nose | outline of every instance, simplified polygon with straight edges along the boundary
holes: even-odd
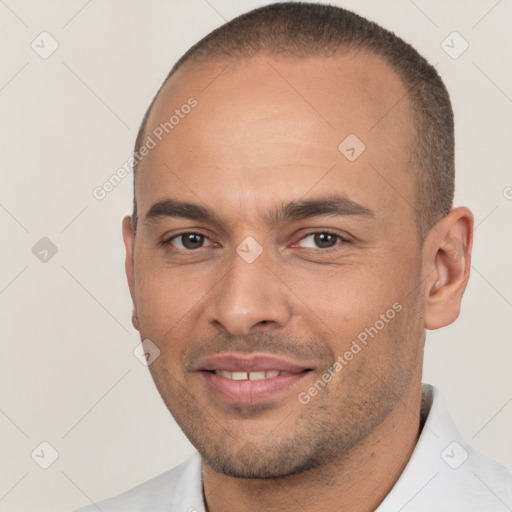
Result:
[[[261,256],[251,263],[246,262],[236,252],[228,263],[228,268],[225,275],[217,285],[210,297],[206,313],[210,324],[214,325],[217,329],[228,332],[236,336],[243,336],[248,335],[259,329],[276,329],[287,324],[291,316],[291,306],[290,297],[286,287],[268,261]]]

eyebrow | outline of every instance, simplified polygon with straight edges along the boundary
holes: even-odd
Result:
[[[286,220],[301,220],[312,217],[329,215],[342,216],[358,215],[372,217],[376,216],[371,210],[342,195],[330,195],[330,196],[314,198],[304,200],[292,201],[288,203],[279,205],[274,212],[265,216],[265,220],[270,224],[277,224]]]
[[[281,203],[275,210],[264,215],[264,220],[272,226],[288,220],[302,220],[313,217],[330,215],[339,216],[350,216],[357,215],[371,217],[375,216],[374,212],[367,208],[342,195],[332,195],[328,196]],[[145,222],[150,224],[168,217],[176,217],[194,220],[222,223],[222,218],[213,210],[207,206],[171,198],[167,198],[153,204],[145,216]]]
[[[220,221],[219,216],[211,209],[209,207],[193,203],[170,198],[168,198],[153,204],[145,216],[145,221],[148,223],[152,223],[166,217],[179,217],[193,220],[212,221]]]

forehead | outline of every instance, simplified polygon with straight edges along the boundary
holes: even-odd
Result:
[[[414,180],[408,164],[414,130],[412,111],[406,89],[397,75],[380,57],[361,52],[326,57],[298,58],[278,58],[265,55],[233,61],[222,60],[187,63],[169,80],[157,99],[147,122],[146,135],[156,139],[156,145],[140,164],[137,182],[137,197],[141,209],[151,207],[150,202],[163,198],[171,190],[192,199],[195,193],[203,195],[205,203],[229,207],[227,196],[246,204],[248,209],[261,203],[263,191],[267,200],[293,200],[313,186],[318,190],[339,187],[341,192],[357,201],[377,200],[384,207],[403,194],[413,202]],[[182,108],[191,98],[198,104],[192,109]],[[161,141],[154,136],[166,127]],[[176,123],[168,126],[172,114]],[[396,197],[389,193],[395,189]]]

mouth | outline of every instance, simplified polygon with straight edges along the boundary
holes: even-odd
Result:
[[[286,372],[282,372],[277,370],[257,371],[246,372],[236,371],[217,370],[213,372],[216,375],[229,379],[237,381],[241,381],[250,380],[252,381],[268,379],[286,375],[292,375],[292,373]]]
[[[227,353],[213,356],[200,361],[197,370],[201,375],[209,394],[222,401],[231,404],[254,404],[283,398],[313,369],[310,365],[295,362],[273,356],[248,354]]]

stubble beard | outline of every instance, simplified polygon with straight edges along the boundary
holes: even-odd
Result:
[[[240,432],[227,428],[208,410],[200,405],[196,398],[168,372],[165,366],[153,364],[150,369],[158,389],[169,410],[185,434],[201,455],[204,461],[215,471],[227,476],[244,479],[271,479],[282,478],[307,472],[323,466],[340,465],[354,449],[385,420],[405,394],[420,359],[418,351],[422,352],[421,339],[425,331],[420,327],[418,302],[411,300],[408,311],[404,310],[387,326],[386,339],[377,338],[368,343],[392,343],[396,352],[395,362],[388,371],[383,373],[367,367],[350,369],[350,365],[345,368],[310,403],[303,405],[299,415],[291,423],[286,421],[287,408],[283,406],[283,422],[274,426],[274,430],[251,440],[243,439]],[[341,379],[343,374],[343,383],[335,388],[336,379]],[[246,411],[244,421],[252,421]],[[265,413],[255,409],[254,414]]]

